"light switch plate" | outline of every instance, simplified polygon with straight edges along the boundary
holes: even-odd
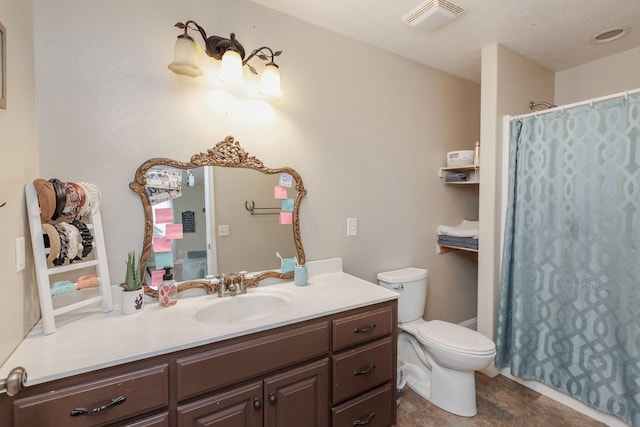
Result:
[[[229,236],[230,234],[230,229],[229,225],[218,225],[218,236]]]
[[[25,269],[26,267],[25,241],[25,237],[17,237],[15,243],[15,252],[16,272],[19,272]]]
[[[348,218],[347,221],[347,236],[356,236],[357,234],[357,218]]]

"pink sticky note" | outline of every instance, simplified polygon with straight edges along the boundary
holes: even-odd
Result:
[[[280,219],[279,223],[282,224],[292,224],[292,212],[280,212]]]
[[[164,270],[154,270],[151,272],[152,286],[157,287],[158,287],[163,280]]]
[[[167,224],[166,226],[165,237],[167,239],[182,239],[183,237],[183,225],[181,224]]]
[[[157,253],[160,252],[170,252],[172,249],[171,245],[171,241],[170,239],[160,238],[153,238],[153,251]]]
[[[159,208],[154,210],[155,214],[155,223],[158,224],[172,223],[173,221],[173,215],[172,208]]]
[[[274,198],[277,199],[286,199],[287,197],[287,188],[283,186],[275,186],[274,189]]]

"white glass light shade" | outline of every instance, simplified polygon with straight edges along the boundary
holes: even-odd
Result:
[[[264,69],[262,74],[260,83],[259,88],[260,93],[268,96],[275,97],[279,97],[283,95],[280,84],[280,74],[278,66],[274,64],[267,64]]]
[[[196,48],[193,40],[187,37],[178,37],[174,50],[174,58],[171,64],[169,64],[168,68],[175,73],[180,75],[184,75],[192,77],[196,77],[202,75],[203,73],[198,66],[197,59]]]
[[[242,58],[238,52],[234,50],[227,50],[223,55],[218,74],[218,78],[223,81],[234,84],[241,84],[243,80],[242,69]]]

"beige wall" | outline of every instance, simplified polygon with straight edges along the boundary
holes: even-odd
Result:
[[[79,0],[34,0],[41,176],[95,182],[103,190],[103,218],[112,281],[122,280],[126,251],[140,250],[142,239],[142,210],[136,195],[127,187],[138,165],[150,157],[171,157],[186,161],[192,153],[206,150],[227,135],[234,135],[249,152],[273,167],[288,165],[299,171],[309,192],[301,207],[301,233],[308,260],[343,256],[345,271],[374,282],[378,272],[408,266],[430,269],[428,318],[441,318],[458,322],[476,316],[476,258],[464,253],[435,254],[437,224],[451,224],[477,216],[477,191],[445,187],[436,176],[448,150],[471,148],[479,136],[480,100],[479,86],[242,0],[191,0],[180,2],[161,0],[90,2]],[[285,51],[279,60],[285,97],[267,102],[248,97],[242,91],[219,88],[219,84],[177,76],[167,70],[178,31],[173,23],[195,18],[209,33],[226,35],[233,30],[247,49],[265,44]],[[346,217],[358,217],[359,236],[346,238]]]
[[[17,273],[15,267],[15,239],[22,236],[26,237],[26,245],[30,246],[24,195],[24,185],[37,177],[38,165],[34,76],[32,7],[31,1],[0,0],[0,21],[6,27],[7,55],[7,110],[0,110],[0,138],[4,160],[0,173],[3,184],[0,194],[0,203],[7,203],[0,210],[0,268],[2,272],[0,308],[0,362],[4,361],[39,318],[39,307],[37,297],[37,289],[34,282],[33,261],[31,257],[27,259],[27,270]]]
[[[543,100],[553,103],[554,91],[554,73],[534,62],[498,44],[493,44],[485,47],[482,52],[482,90],[480,196],[481,201],[479,214],[480,226],[480,241],[478,283],[478,330],[493,339],[495,326],[495,316],[498,304],[499,286],[501,211],[503,131],[502,133],[503,115],[515,115],[529,112],[529,102]]]
[[[566,104],[634,89],[640,88],[640,48],[635,48],[627,51],[565,70],[556,73],[556,104],[561,105]]]

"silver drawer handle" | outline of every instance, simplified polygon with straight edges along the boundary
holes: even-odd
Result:
[[[102,406],[94,408],[76,408],[71,411],[70,416],[78,416],[87,414],[91,414],[100,412],[110,408],[118,404],[125,402],[126,398],[125,396],[118,396],[108,403]]]
[[[371,324],[367,326],[359,327],[358,327],[354,329],[354,333],[366,333],[371,331],[375,329],[377,325],[374,323]]]
[[[363,369],[356,369],[353,374],[356,376],[365,375],[371,373],[376,367],[376,365],[372,363],[367,368]]]
[[[357,420],[353,422],[353,426],[365,425],[372,421],[375,417],[376,416],[375,412],[371,412],[366,419],[362,420]]]

